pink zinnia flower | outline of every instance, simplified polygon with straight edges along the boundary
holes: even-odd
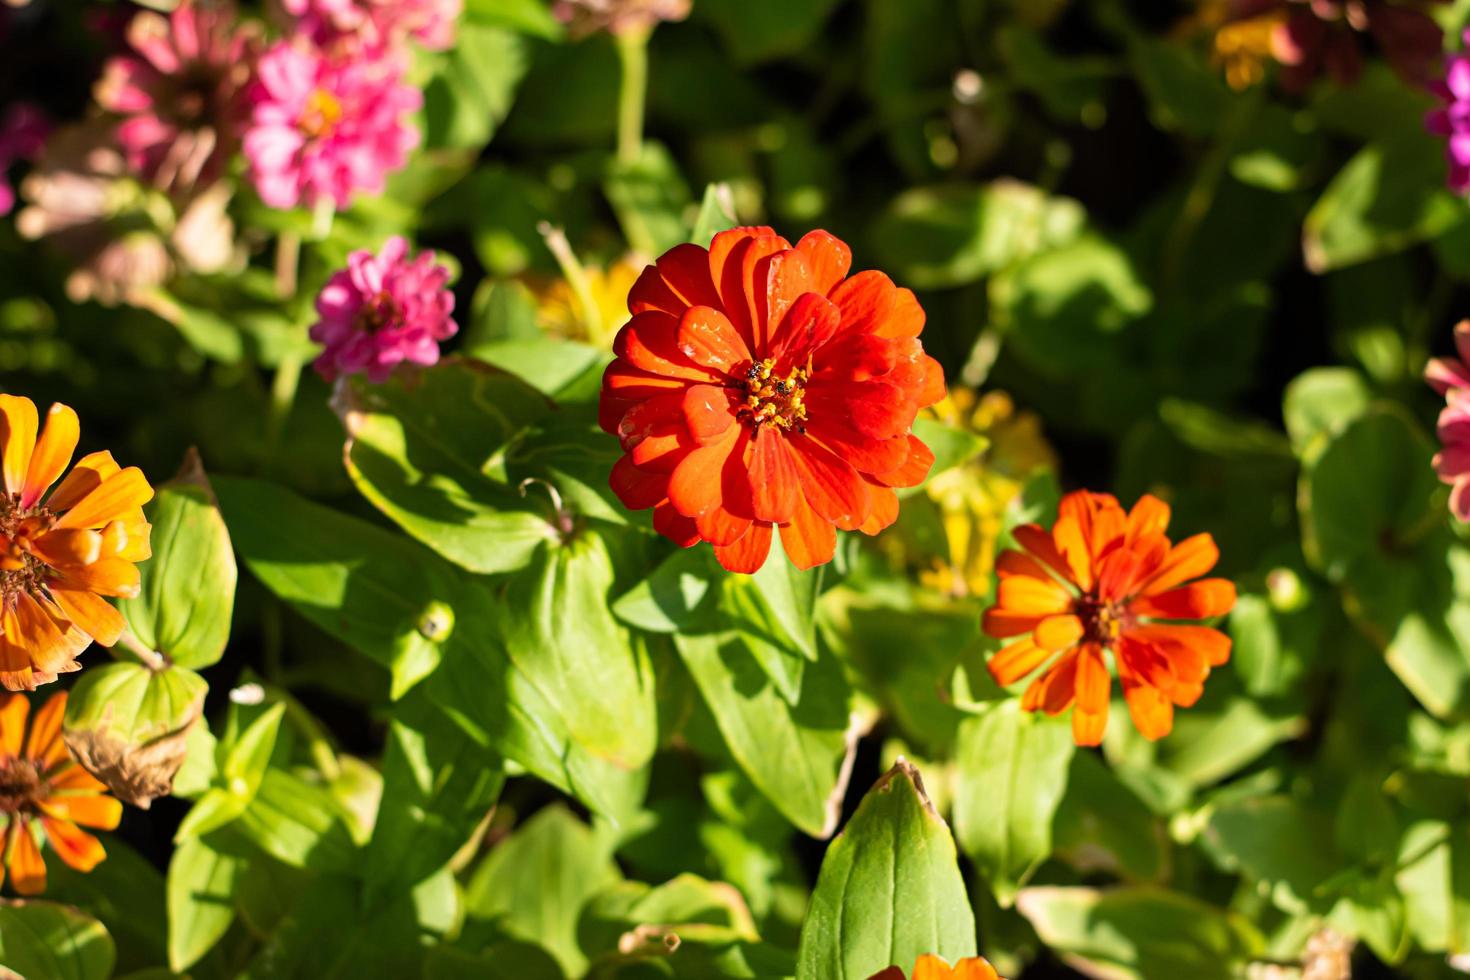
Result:
[[[1430,111],[1426,116],[1425,123],[1430,132],[1447,138],[1446,152],[1449,165],[1447,182],[1450,189],[1458,193],[1470,192],[1470,57],[1463,55],[1452,55],[1447,58],[1447,66],[1444,79],[1434,84],[1431,89],[1446,104]]]
[[[242,95],[256,52],[256,31],[237,24],[233,6],[200,4],[185,0],[167,18],[152,11],[139,11],[126,28],[129,53],[110,58],[96,87],[95,98],[102,108],[123,118],[115,134],[131,170],[160,186],[206,184],[220,176],[237,146],[246,108]]]
[[[282,0],[282,5],[288,13],[300,19],[300,27],[326,47],[338,42],[354,40],[370,48],[396,44],[410,38],[429,50],[444,50],[454,45],[455,23],[462,9],[462,0]]]
[[[405,118],[421,106],[421,92],[402,82],[402,63],[392,56],[334,59],[307,45],[281,41],[261,57],[250,97],[253,104],[252,120],[243,142],[252,180],[264,203],[283,209],[330,199],[338,209],[346,209],[355,191],[381,192],[388,173],[403,167],[409,152],[418,145],[419,133]]]
[[[456,334],[458,327],[452,317],[454,296],[447,288],[449,269],[434,262],[434,252],[426,251],[410,261],[406,239],[396,236],[388,240],[377,255],[364,249],[349,254],[347,269],[336,272],[318,295],[316,306],[320,320],[311,327],[310,338],[326,347],[313,366],[329,382],[341,375],[364,373],[375,383],[386,380],[396,365],[404,361],[430,366],[439,359],[439,343]]]
[[[34,106],[28,103],[15,103],[6,112],[4,118],[0,120],[0,215],[8,214],[14,206],[15,195],[5,173],[14,162],[32,159],[41,152],[50,127],[44,115]]]
[[[1450,509],[1457,519],[1463,522],[1470,522],[1470,319],[1455,325],[1454,334],[1458,357],[1431,359],[1425,369],[1425,380],[1438,392],[1446,396],[1446,406],[1438,418],[1437,433],[1444,449],[1433,458],[1434,465],[1441,481],[1451,486]]]

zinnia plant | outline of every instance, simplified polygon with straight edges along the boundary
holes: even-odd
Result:
[[[984,629],[993,638],[1015,638],[990,659],[988,666],[997,683],[1007,686],[1043,667],[1043,673],[1027,688],[1021,706],[1055,715],[1072,708],[1072,731],[1078,745],[1100,745],[1107,724],[1111,681],[1105,653],[1112,656],[1133,721],[1145,738],[1160,739],[1172,730],[1174,706],[1189,707],[1199,699],[1210,670],[1227,662],[1232,641],[1217,629],[1178,621],[1208,619],[1229,613],[1236,599],[1235,585],[1223,578],[1200,579],[1213,568],[1220,554],[1210,534],[1199,534],[1173,545],[1165,533],[1171,516],[1167,504],[1145,495],[1126,513],[1112,496],[1078,491],[1063,498],[1056,522],[1049,532],[1034,524],[1021,525],[1012,532],[1021,550],[1007,550],[998,561],[999,584],[995,604],[985,612]]]
[[[925,317],[913,295],[877,271],[848,276],[851,258],[847,245],[823,231],[810,232],[795,247],[768,228],[739,228],[716,235],[709,248],[679,245],[646,269],[628,296],[632,318],[614,341],[617,358],[603,375],[601,426],[618,437],[626,454],[612,470],[612,489],[630,509],[653,508],[654,528],[683,547],[708,540],[725,569],[749,573],[763,566],[776,528],[789,559],[801,569],[831,561],[838,528],[873,534],[893,523],[899,508],[894,488],[918,485],[928,473],[934,455],[910,430],[918,410],[944,397],[943,372],[918,341]]]
[[[62,721],[67,702],[67,693],[54,694],[33,714],[25,696],[14,694],[0,695],[0,836],[4,843],[0,856],[0,884],[8,869],[10,885],[21,895],[38,895],[46,889],[46,867],[37,841],[42,834],[50,849],[66,864],[82,872],[90,871],[107,856],[102,843],[81,828],[116,829],[122,813],[122,804],[105,794],[105,787],[74,762],[62,740]]]

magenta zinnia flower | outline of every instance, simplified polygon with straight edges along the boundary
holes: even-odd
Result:
[[[1450,508],[1455,517],[1462,522],[1470,522],[1470,320],[1464,320],[1455,326],[1454,335],[1458,356],[1430,360],[1425,369],[1425,380],[1438,392],[1446,396],[1446,406],[1438,417],[1437,432],[1443,450],[1435,456],[1433,462],[1441,481],[1451,486]]]
[[[455,297],[447,288],[449,269],[434,262],[434,252],[426,251],[410,261],[406,239],[396,236],[388,240],[377,255],[364,249],[350,254],[347,268],[334,274],[318,296],[315,306],[321,319],[310,328],[311,339],[326,346],[313,365],[328,382],[342,375],[365,373],[374,383],[385,381],[397,364],[404,361],[430,366],[439,360],[439,343],[454,335],[459,327],[451,317]]]
[[[331,58],[311,45],[281,41],[259,59],[256,82],[251,86],[252,120],[243,142],[251,177],[264,203],[282,209],[329,199],[339,210],[347,208],[355,191],[380,192],[389,173],[402,167],[419,140],[419,133],[405,118],[422,104],[420,91],[402,82],[402,64],[395,56]]]
[[[1364,58],[1364,42],[1370,38],[1397,74],[1411,84],[1430,85],[1442,46],[1442,31],[1426,9],[1445,0],[1232,0],[1234,18],[1254,17],[1276,11],[1286,16],[1272,38],[1272,53],[1283,66],[1281,82],[1290,91],[1302,91],[1325,70],[1337,84],[1353,84],[1361,74]]]
[[[430,50],[443,50],[453,46],[456,21],[462,9],[462,0],[282,0],[283,7],[290,14],[300,19],[300,27],[321,44],[328,47],[342,41],[356,41],[367,48],[376,49],[411,39]]]
[[[231,5],[202,5],[185,0],[167,18],[150,10],[137,13],[127,27],[127,42],[132,52],[109,59],[94,92],[100,107],[123,118],[115,134],[131,170],[159,186],[206,184],[220,176],[237,146],[246,108],[242,95],[256,52],[256,32],[238,23]]]
[[[28,103],[15,103],[6,112],[0,123],[0,215],[8,214],[14,206],[15,196],[6,174],[12,164],[18,161],[30,160],[40,153],[50,128],[45,116],[34,106]]]
[[[1449,166],[1447,180],[1450,189],[1458,193],[1470,192],[1470,57],[1463,55],[1452,55],[1447,58],[1445,78],[1431,88],[1446,105],[1429,111],[1424,122],[1431,132],[1447,138],[1446,152]]]

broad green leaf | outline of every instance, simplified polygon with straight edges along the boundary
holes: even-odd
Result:
[[[729,577],[717,566],[709,549],[694,547],[674,551],[650,573],[612,603],[611,609],[619,619],[641,630],[658,633],[700,632],[716,624],[715,607],[723,592],[721,583]]]
[[[524,567],[538,546],[555,535],[552,526],[532,509],[525,498],[504,483],[504,455],[514,439],[551,409],[544,396],[514,376],[476,361],[453,359],[416,374],[380,385],[358,384],[341,409],[349,437],[344,457],[349,475],[365,498],[409,533],[455,563],[478,573],[500,573]]]
[[[1107,58],[1063,56],[1050,49],[1041,34],[1020,22],[1005,25],[999,33],[999,49],[1009,71],[1009,79],[1019,87],[1035,93],[1049,114],[1061,122],[1069,124],[1081,123],[1095,127],[1106,120],[1105,91],[1106,79],[1113,69]]]
[[[1306,727],[1304,719],[1280,709],[1271,710],[1249,698],[1233,697],[1220,703],[1212,703],[1176,713],[1172,737],[1158,743],[1158,761],[1162,768],[1196,787],[1209,786],[1239,771],[1278,743],[1301,735]]]
[[[170,860],[167,879],[168,963],[175,972],[183,973],[201,959],[224,935],[235,919],[235,893],[245,862],[242,857],[216,847],[209,837],[195,837],[183,841],[175,850]]]
[[[659,255],[685,240],[688,226],[685,214],[691,203],[689,190],[669,152],[659,143],[644,142],[640,159],[630,162],[610,161],[604,184],[604,191],[633,250],[643,255]]]
[[[72,756],[122,800],[146,809],[154,798],[171,793],[174,777],[188,754],[190,730],[200,721],[208,685],[198,674],[178,665],[155,670],[138,663],[119,662],[97,666],[85,672],[72,690],[67,703],[64,737]]]
[[[602,536],[587,530],[564,544],[543,546],[527,569],[512,578],[505,589],[504,634],[507,654],[526,679],[539,690],[572,738],[592,755],[632,771],[644,765],[654,752],[657,732],[653,679],[647,663],[608,607],[614,567]]]
[[[410,888],[442,868],[469,841],[498,798],[504,777],[497,760],[423,697],[412,695],[399,702],[389,732],[383,763],[383,789],[372,836],[364,857],[365,898],[369,907]]]
[[[709,961],[731,946],[759,941],[755,922],[739,890],[726,883],[710,881],[686,872],[656,887],[635,881],[619,881],[593,897],[582,911],[577,932],[581,948],[596,962],[609,966],[630,958],[669,962],[679,977],[726,976]],[[670,958],[671,949],[677,953],[677,958]]]
[[[1420,947],[1429,951],[1456,954],[1470,952],[1470,837],[1462,820],[1452,823],[1425,820],[1408,827],[1400,845],[1395,882],[1404,899],[1409,930]]]
[[[1050,197],[1035,187],[1011,180],[1001,180],[988,185],[947,185],[907,190],[891,203],[876,223],[873,240],[880,265],[904,284],[927,290],[966,284],[1007,267],[1042,250],[1061,245],[1079,236],[1086,216],[1080,205],[1070,199]]]
[[[1444,187],[1444,151],[1442,138],[1423,132],[1410,132],[1390,139],[1368,143],[1339,171],[1307,215],[1303,229],[1303,251],[1309,270],[1321,273],[1400,251],[1445,232],[1465,220],[1464,204]]]
[[[511,936],[537,943],[553,953],[569,976],[580,976],[588,963],[577,942],[576,925],[581,909],[594,894],[622,878],[611,858],[611,842],[588,827],[559,804],[543,809],[496,846],[475,871],[465,892],[467,912],[471,918],[493,919]]]
[[[793,704],[784,699],[738,632],[675,636],[675,644],[711,713],[731,755],[762,793],[801,831],[823,839],[835,831],[851,755],[850,689],[831,655],[823,655],[803,671],[800,695]]]
[[[464,15],[466,20],[508,27],[531,35],[548,39],[556,39],[562,36],[565,29],[542,0],[465,0]]]
[[[1074,753],[1064,795],[1055,815],[1053,854],[1081,871],[1106,871],[1134,882],[1160,880],[1168,870],[1169,846],[1165,828],[1152,812],[1093,752]]]
[[[924,953],[935,953],[950,962],[976,954],[975,923],[949,829],[930,803],[917,770],[901,759],[867,794],[845,828],[827,849],[801,932],[795,980],[865,980],[892,965],[908,968]]]
[[[265,586],[308,619],[393,673],[393,694],[400,696],[439,665],[445,641],[453,634],[457,576],[453,568],[423,546],[365,522],[312,503],[279,486],[254,480],[216,479],[215,486],[238,552]]]
[[[117,957],[113,939],[100,922],[76,908],[48,901],[26,900],[0,900],[0,966],[27,980],[109,980]]]
[[[723,37],[730,55],[738,63],[762,62],[779,56],[797,54],[817,33],[837,0],[705,0],[697,7],[697,15],[711,22]]]
[[[1238,870],[1267,888],[1274,902],[1289,915],[1310,911],[1326,912],[1324,883],[1347,863],[1334,847],[1331,820],[1324,814],[1310,809],[1287,797],[1280,796],[1237,800],[1216,807],[1205,830],[1205,839],[1227,870]]]
[[[527,69],[530,60],[525,40],[513,32],[467,20],[457,25],[454,46],[438,58],[438,69],[424,89],[425,142],[426,146],[477,150],[489,141],[510,110],[516,89]]]
[[[1231,106],[1232,95],[1216,67],[1197,57],[1185,47],[1162,37],[1134,36],[1129,45],[1129,54],[1135,75],[1149,102],[1153,119],[1161,129],[1181,131],[1197,136],[1216,136]]]
[[[1030,887],[1019,893],[1016,906],[1029,921],[1043,942],[1087,974],[1105,980],[1154,980],[1171,976],[1196,980],[1230,980],[1243,974],[1247,961],[1260,955],[1265,944],[1259,932],[1244,918],[1185,895],[1154,888],[1120,888],[1109,890],[1078,887]]]
[[[936,458],[928,474],[929,479],[973,460],[986,450],[991,443],[988,438],[971,430],[926,417],[917,418],[912,427],[913,434],[926,444]],[[910,492],[919,492],[917,487]]]
[[[323,788],[285,770],[268,769],[258,790],[234,825],[242,835],[268,854],[289,866],[330,873],[348,873],[357,870],[359,858],[335,799]]]
[[[179,475],[160,487],[145,511],[152,525],[152,559],[139,565],[142,592],[137,598],[120,600],[119,605],[133,633],[144,646],[180,666],[201,670],[219,661],[229,639],[237,573],[230,537],[197,454],[191,450]]]
[[[47,896],[49,900],[84,909],[102,923],[116,944],[119,970],[137,965],[163,963],[167,956],[167,921],[161,910],[165,908],[166,894],[164,877],[149,859],[142,856],[124,841],[113,835],[106,840],[107,859],[86,873],[72,869],[61,861],[48,861]]]
[[[1068,773],[1075,747],[1067,719],[1021,711],[1018,698],[984,704],[975,715],[960,725],[955,757],[957,773],[953,816],[957,841],[989,883],[998,901],[1007,908],[1036,867],[1051,854],[1053,821],[1066,789]]]
[[[286,704],[278,702],[256,717],[233,743],[220,746],[222,757],[218,773],[219,785],[212,788],[196,803],[181,823],[174,837],[177,843],[216,830],[238,819],[251,805],[270,771],[268,767],[275,748]]]
[[[706,185],[701,205],[688,240],[694,244],[707,248],[717,233],[737,226],[738,222],[735,212],[733,193],[729,184],[723,182]]]
[[[1366,411],[1371,401],[1371,393],[1361,374],[1349,368],[1313,368],[1296,377],[1286,388],[1283,406],[1283,417],[1295,451],[1301,456],[1319,435],[1334,436]]]

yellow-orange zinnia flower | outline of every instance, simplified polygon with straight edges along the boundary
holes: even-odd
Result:
[[[114,829],[120,820],[122,804],[105,794],[105,787],[73,761],[60,736],[67,695],[59,692],[37,711],[26,739],[29,702],[23,694],[0,694],[0,831],[3,835],[3,850],[0,854],[0,884],[8,867],[13,888],[22,895],[40,894],[46,887],[46,868],[39,849],[34,824],[38,822],[50,846],[67,865],[87,873],[107,856],[101,843],[77,825],[106,830]]]
[[[76,412],[63,404],[52,405],[39,438],[37,408],[28,398],[0,394],[0,571],[0,684],[11,691],[32,690],[62,673],[79,669],[76,658],[93,639],[110,647],[125,629],[122,615],[101,596],[136,597],[141,579],[134,563],[150,557],[150,526],[141,509],[154,493],[139,468],[121,468],[106,450],[85,456],[48,496],[47,492],[65,472],[79,440]]]
[[[1198,534],[1173,546],[1165,533],[1171,515],[1168,505],[1146,494],[1126,514],[1113,496],[1078,490],[1062,499],[1058,519],[1050,533],[1031,523],[1012,532],[1024,552],[1008,550],[998,559],[997,603],[984,613],[983,628],[992,638],[1023,637],[998,651],[987,665],[998,683],[1008,685],[1058,658],[1025,692],[1022,707],[1055,715],[1076,704],[1071,722],[1077,745],[1099,745],[1107,723],[1111,678],[1102,653],[1111,651],[1134,723],[1145,737],[1158,740],[1172,729],[1174,706],[1188,707],[1198,700],[1210,668],[1228,661],[1230,638],[1214,629],[1168,621],[1205,619],[1228,613],[1237,596],[1232,582],[1219,578],[1191,581],[1213,569],[1219,552],[1210,534]]]
[[[995,970],[985,959],[977,957],[960,959],[952,968],[944,959],[932,954],[923,954],[916,963],[910,980],[1001,980]],[[892,966],[871,977],[870,980],[905,980],[904,972],[899,966]]]

